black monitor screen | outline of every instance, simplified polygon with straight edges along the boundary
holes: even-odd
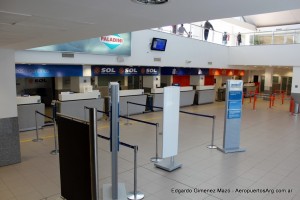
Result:
[[[151,50],[161,51],[165,51],[167,40],[165,39],[157,38],[153,38],[151,46]]]

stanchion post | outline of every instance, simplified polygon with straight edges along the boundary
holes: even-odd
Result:
[[[129,105],[128,106],[129,103],[127,101],[127,117],[125,125],[131,125],[133,124],[129,123],[129,118],[128,120],[129,114],[129,107],[128,109]]]
[[[35,110],[35,118],[36,132],[36,139],[31,140],[34,142],[39,142],[43,140],[42,138],[39,138],[38,130],[37,117],[37,113]]]
[[[156,150],[155,157],[153,157],[150,159],[152,163],[153,162],[160,162],[162,160],[158,155],[158,135],[159,127],[159,123],[157,123],[156,126]]]
[[[285,99],[284,95],[285,96],[283,91],[281,96],[282,98],[282,104],[284,104],[284,97]]]
[[[294,101],[293,97],[291,97],[290,104],[290,112],[293,113],[294,111]]]
[[[212,136],[211,145],[208,145],[207,148],[212,149],[217,149],[217,146],[214,145],[214,139],[215,125],[215,120],[216,116],[214,114],[213,118],[212,129]]]
[[[256,102],[257,98],[255,94],[254,96],[253,109],[254,110],[256,110]]]
[[[272,102],[272,93],[269,97],[269,108],[271,108]]]
[[[144,194],[138,191],[137,190],[137,156],[138,146],[134,146],[134,188],[133,192],[129,192],[127,198],[130,200],[140,200],[144,198]]]
[[[244,104],[244,95],[245,95],[243,91],[242,96],[242,104]]]
[[[59,154],[59,152],[57,142],[56,127],[56,122],[55,118],[53,118],[53,122],[54,132],[54,137],[55,149],[50,152],[50,154],[55,155]]]
[[[249,94],[250,98],[250,104],[252,101],[252,95],[251,97],[252,93],[250,90]]]
[[[96,108],[90,108],[89,111],[89,133],[90,153],[90,160],[91,180],[91,193],[92,191],[91,197],[92,195],[92,200],[99,200],[99,188],[98,169],[98,159],[97,136],[97,115]]]
[[[275,94],[273,94],[272,97],[272,106],[274,106],[275,100]]]

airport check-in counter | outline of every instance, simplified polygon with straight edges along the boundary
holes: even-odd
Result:
[[[250,92],[252,97],[253,96],[254,96],[256,89],[256,87],[254,83],[245,83],[243,86],[243,90],[245,98],[246,97],[250,97]]]
[[[187,86],[185,87],[180,87],[180,107],[193,105],[195,95],[195,91],[192,86]],[[151,89],[151,93],[153,96],[153,106],[162,107],[163,107],[163,100],[164,102],[163,95],[163,88],[154,88],[156,89]],[[154,111],[161,110],[159,109],[153,108]]]
[[[144,105],[146,105],[147,95],[145,94],[143,89],[136,89],[132,90],[121,90],[119,91],[120,101],[120,115],[126,116],[127,114],[127,101],[132,102]],[[145,112],[146,108],[145,106],[141,106],[132,104],[128,104],[128,109],[129,115],[136,114],[140,114]]]
[[[89,113],[88,109],[83,108],[86,106],[87,107],[96,108],[97,110],[104,111],[104,99],[99,97],[101,96],[99,91],[91,91],[93,92],[80,93],[76,93],[62,92],[59,96],[59,102],[58,100],[56,104],[57,106],[57,112],[68,116],[83,120],[89,120]],[[97,112],[97,119],[98,119],[102,118],[103,114],[99,112]]]
[[[212,86],[197,86],[196,89],[195,101],[194,103],[199,105],[201,104],[214,103],[215,99],[215,92],[214,85],[210,85]]]
[[[45,113],[45,104],[41,103],[41,97],[39,96],[18,96],[17,99],[18,120],[19,126],[19,131],[23,131],[32,130],[36,128],[35,115],[35,111],[38,111],[43,114]],[[45,125],[44,124],[45,119],[42,115],[37,115],[37,124],[38,128],[40,128]]]

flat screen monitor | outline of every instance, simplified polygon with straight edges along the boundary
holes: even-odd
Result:
[[[166,39],[158,38],[153,38],[152,41],[151,46],[151,50],[161,51],[165,51],[167,41]]]

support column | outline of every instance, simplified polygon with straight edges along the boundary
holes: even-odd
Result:
[[[300,104],[300,66],[294,66],[293,69],[292,85],[292,89],[291,92],[293,97],[295,101],[295,103],[296,103]]]
[[[18,163],[21,161],[20,153],[20,149],[19,132],[17,111],[16,94],[16,87],[15,64],[14,51],[6,49],[0,49],[0,89],[1,93],[0,104],[0,167],[3,166]]]
[[[273,68],[269,67],[270,68],[266,68],[265,73],[265,82],[264,89],[265,93],[271,93],[272,91],[273,74]]]

